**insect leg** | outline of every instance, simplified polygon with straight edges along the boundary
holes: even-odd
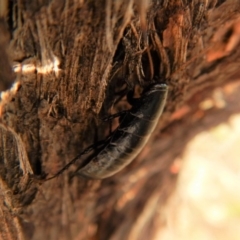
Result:
[[[136,98],[132,97],[134,96],[134,91],[132,90],[128,92],[127,96],[127,100],[130,105],[134,106],[138,106],[140,101],[140,98]]]
[[[101,120],[107,122],[105,121],[109,121],[109,135],[113,134],[112,133],[112,119],[119,117],[120,117],[119,122],[120,122],[122,117],[125,116],[125,115],[127,111],[123,111],[113,114],[101,119]]]
[[[82,152],[74,158],[67,164],[58,172],[54,175],[51,177],[45,179],[44,181],[47,181],[59,176],[60,175],[66,170],[73,164],[83,155],[88,153],[96,148],[96,146],[98,146],[103,144],[107,141],[106,140],[103,140],[99,141],[97,143],[93,144],[88,147]]]
[[[100,119],[103,121],[109,121],[113,119],[121,116],[125,114],[126,114],[127,110],[123,111],[122,111],[108,116]]]

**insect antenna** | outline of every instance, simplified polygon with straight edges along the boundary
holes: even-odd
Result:
[[[78,155],[74,158],[68,163],[59,171],[54,175],[50,177],[45,179],[44,181],[47,181],[55,178],[59,176],[60,175],[72,165],[82,156],[90,152],[95,149],[96,146],[99,146],[105,143],[106,141],[107,140],[102,140],[96,143],[91,145],[84,150]]]

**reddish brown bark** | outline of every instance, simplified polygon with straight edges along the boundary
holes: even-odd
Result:
[[[176,157],[180,155],[185,145],[194,134],[202,129],[200,126],[206,113],[198,108],[199,103],[217,87],[239,79],[240,50],[239,46],[240,30],[239,0],[213,1],[153,1],[148,4],[144,1],[123,1],[77,1],[8,2],[6,10],[9,14],[2,14],[2,18],[8,25],[10,36],[9,48],[6,49],[16,73],[16,83],[13,89],[3,92],[0,108],[1,125],[0,188],[1,221],[0,225],[1,239],[151,239],[157,226],[154,225],[154,213],[164,207],[164,203],[173,189],[176,177],[169,169]],[[70,173],[76,166],[55,179],[41,184],[36,180],[45,174],[54,174],[87,146],[95,142],[97,129],[99,138],[105,138],[109,127],[97,120],[101,116],[105,116],[119,96],[118,92],[126,86],[125,81],[133,85],[141,84],[143,88],[149,83],[141,76],[151,80],[153,76],[168,83],[170,91],[164,113],[150,142],[137,159],[125,169],[114,176],[105,180],[92,180],[76,177],[70,180]],[[125,99],[114,105],[113,111],[118,111],[127,106]],[[238,110],[236,106],[232,111],[226,112],[226,116]],[[215,124],[222,119],[217,118],[209,124]]]

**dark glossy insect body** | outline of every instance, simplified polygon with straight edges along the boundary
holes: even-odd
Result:
[[[80,165],[80,167],[76,170],[75,174],[79,174],[90,178],[101,179],[111,176],[118,172],[131,162],[139,153],[143,148],[156,126],[164,108],[168,91],[168,86],[164,83],[156,83],[151,85],[143,92],[141,97],[134,100],[133,106],[130,110],[125,112],[123,116],[118,127],[107,140],[103,141],[99,150],[88,158],[84,166]],[[55,175],[44,180],[49,180],[55,178],[67,169],[74,163],[79,160],[82,155],[87,153],[91,150],[93,150],[93,146],[86,149],[69,163]]]
[[[142,93],[141,98],[137,99],[137,103],[128,111],[126,112],[119,125],[119,126],[113,133],[103,146],[98,154],[92,157],[92,158],[84,167],[79,169],[76,173],[82,175],[93,178],[102,179],[113,175],[118,172],[131,162],[139,153],[145,145],[156,126],[164,108],[168,90],[167,84],[161,83],[155,83]]]

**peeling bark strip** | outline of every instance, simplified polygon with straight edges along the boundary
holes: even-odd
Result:
[[[174,150],[171,144],[177,134],[173,114],[177,114],[177,109],[191,99],[188,115],[181,114],[181,129],[188,128],[185,122],[194,121],[193,115],[203,96],[212,89],[239,78],[240,47],[239,49],[240,4],[238,0],[217,1],[213,0],[185,1],[168,0],[160,1],[120,1],[57,1],[11,1],[3,0],[0,15],[1,21],[7,27],[10,38],[9,44],[1,37],[0,42],[1,62],[6,63],[10,61],[16,76],[15,83],[10,90],[1,92],[0,113],[0,165],[0,204],[1,208],[0,235],[3,239],[143,239],[145,235],[149,240],[155,229],[150,223],[154,222],[154,213],[147,210],[147,205],[163,203],[171,189],[172,182],[167,170],[174,158],[180,154],[184,146],[180,142],[188,137],[183,135],[176,139]],[[154,76],[167,82],[169,89],[168,104],[158,127],[168,129],[169,147],[162,137],[158,147],[161,151],[161,155],[150,154],[140,157],[124,171],[108,180],[100,182],[79,178],[69,179],[69,172],[41,185],[32,179],[31,174],[36,178],[46,174],[54,174],[86,147],[94,142],[97,134],[100,139],[105,138],[106,126],[96,120],[100,115],[117,112],[128,107],[124,98],[118,102],[120,92],[126,93],[126,85],[131,86],[140,85],[144,90],[150,83],[146,79],[155,80]],[[11,71],[4,67],[0,75],[0,89],[4,90],[10,87],[12,80]],[[147,218],[142,216],[148,212]],[[74,165],[70,171],[75,170]]]

